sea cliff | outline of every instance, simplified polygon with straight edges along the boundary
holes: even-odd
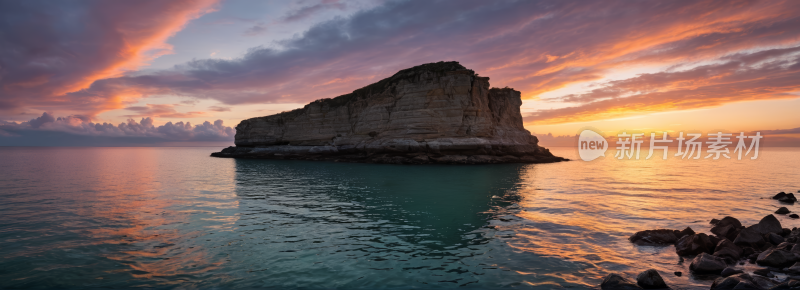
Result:
[[[538,146],[538,139],[524,128],[520,108],[522,103],[520,92],[509,88],[490,88],[488,77],[483,77],[455,62],[437,62],[402,70],[390,77],[345,95],[334,98],[317,100],[299,109],[272,115],[244,120],[236,127],[235,146],[210,154],[216,157],[325,160],[359,162],[416,164],[445,163],[479,164],[484,163],[539,163],[563,161],[567,159],[554,156],[545,148]]]

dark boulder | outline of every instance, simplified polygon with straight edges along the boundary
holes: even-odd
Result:
[[[738,228],[743,226],[739,220],[735,218],[728,216],[727,216],[720,220],[717,224],[716,222],[715,227],[720,226],[724,226],[731,225]]]
[[[779,192],[779,193],[773,196],[772,199],[773,199],[777,200],[782,198],[786,196],[786,193],[784,192]]]
[[[609,273],[603,280],[600,286],[601,290],[631,290],[642,289],[642,288],[628,280],[624,278],[618,274],[614,273]]]
[[[720,257],[725,259],[732,263],[733,262],[738,261],[741,257],[743,250],[732,242],[728,240],[722,240],[716,245],[715,249],[714,256]]]
[[[711,232],[715,234],[720,237],[728,239],[733,241],[738,235],[742,228],[738,228],[733,225],[725,225],[727,226],[719,227],[715,227],[711,229]]]
[[[649,269],[638,274],[636,279],[639,286],[645,289],[660,289],[669,288],[666,284],[663,279],[657,271],[653,269]]]
[[[713,218],[709,223],[713,225],[714,225],[720,222],[720,220],[715,218]]]
[[[691,263],[689,268],[693,273],[698,274],[720,274],[727,266],[725,260],[719,257],[715,256],[706,253],[702,253],[694,258]]]
[[[790,214],[789,217],[793,219],[797,219],[800,218],[800,216],[799,216],[796,214]]]
[[[729,238],[727,239],[733,240],[738,234],[739,229],[742,228],[742,224],[738,219],[728,216],[726,216],[721,220],[714,225],[710,231],[720,237]]]
[[[758,224],[753,226],[758,230],[760,234],[765,235],[763,234],[774,233],[779,234],[783,232],[783,228],[778,220],[774,215],[770,214],[761,219]]]
[[[785,207],[780,207],[779,209],[775,211],[775,214],[787,214],[791,212]]]
[[[676,237],[679,239],[683,237],[684,236],[696,234],[694,230],[693,230],[689,227],[688,227],[681,231],[675,231],[676,233]]]
[[[681,277],[682,276],[682,272],[678,271],[677,271],[673,273],[675,274],[674,275],[678,277]]]
[[[758,230],[754,229],[755,225],[741,230],[733,242],[738,246],[743,247],[751,247],[759,249],[765,244],[765,240],[763,238],[762,234],[760,234]]]
[[[774,274],[772,274],[770,269],[763,268],[761,269],[757,269],[753,271],[753,274],[771,278],[774,277]]]
[[[776,249],[787,250],[785,251],[790,251],[793,249],[794,245],[793,243],[786,242],[782,242],[776,246]]]
[[[784,250],[774,249],[774,248],[765,251],[758,255],[756,261],[758,265],[767,266],[781,268],[791,265],[796,262],[796,258],[794,254]]]
[[[745,289],[760,289],[756,285],[752,278],[747,274],[742,273],[742,274],[733,275],[733,276],[717,278],[712,284],[710,289],[715,290],[722,290]]]
[[[789,267],[785,269],[787,272],[796,273],[800,273],[800,262],[796,262],[796,263]]]
[[[791,234],[791,230],[787,228],[783,228],[782,231],[781,236],[783,237],[787,237]]]
[[[792,204],[795,202],[797,202],[797,198],[792,194],[794,193],[790,193],[786,194],[782,197],[778,198],[777,200],[781,202]]]
[[[703,253],[707,253],[712,254],[715,246],[709,236],[703,233],[696,234],[685,236],[678,240],[675,246],[677,254],[681,256],[685,256],[696,255]]]
[[[775,245],[779,245],[785,241],[783,237],[775,233],[770,233],[765,236],[766,240]]]
[[[743,271],[729,267],[728,267],[724,269],[723,270],[720,275],[724,277],[728,277],[729,276],[743,273]]]
[[[658,229],[654,230],[648,230],[637,232],[628,239],[633,243],[639,245],[665,245],[674,244],[678,239],[676,235],[677,231],[673,230],[663,229]]]

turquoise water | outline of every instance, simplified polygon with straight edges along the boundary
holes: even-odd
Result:
[[[779,206],[767,197],[779,191],[800,190],[800,149],[770,148],[755,161],[667,160],[622,161],[610,159],[532,165],[516,164],[466,166],[347,164],[329,162],[225,159],[207,157],[217,148],[13,148],[0,149],[0,288],[70,288],[89,287],[359,289],[460,288],[579,289],[595,287],[607,272],[620,272],[630,277],[647,268],[655,268],[675,288],[707,288],[711,281],[688,276],[688,263],[678,259],[672,247],[636,247],[625,239],[635,231],[653,228],[682,228],[688,226],[707,233],[709,219],[732,214],[746,223],[753,223]],[[555,155],[577,158],[573,148],[552,148]],[[800,226],[800,222],[779,217],[785,227]],[[671,272],[682,271],[687,275],[676,277]]]

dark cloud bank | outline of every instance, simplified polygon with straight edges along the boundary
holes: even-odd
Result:
[[[193,125],[187,122],[167,123],[160,126],[154,126],[151,117],[143,118],[138,122],[132,119],[117,125],[106,123],[94,123],[81,116],[55,117],[45,112],[42,116],[22,123],[0,121],[0,146],[142,146],[165,145],[186,142],[201,142],[232,143],[235,132],[233,128],[224,126],[222,120],[218,120],[213,123],[207,121],[199,125]]]

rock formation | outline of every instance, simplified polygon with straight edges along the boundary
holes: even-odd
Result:
[[[345,95],[330,99],[320,99],[298,109],[269,116],[253,118],[242,121],[236,128],[235,145],[212,154],[217,157],[234,157],[326,160],[385,163],[501,163],[516,162],[539,163],[567,160],[553,155],[545,148],[538,146],[538,139],[524,128],[520,108],[522,103],[520,92],[509,88],[489,88],[489,77],[483,77],[455,62],[437,62],[402,70],[390,77]]]

